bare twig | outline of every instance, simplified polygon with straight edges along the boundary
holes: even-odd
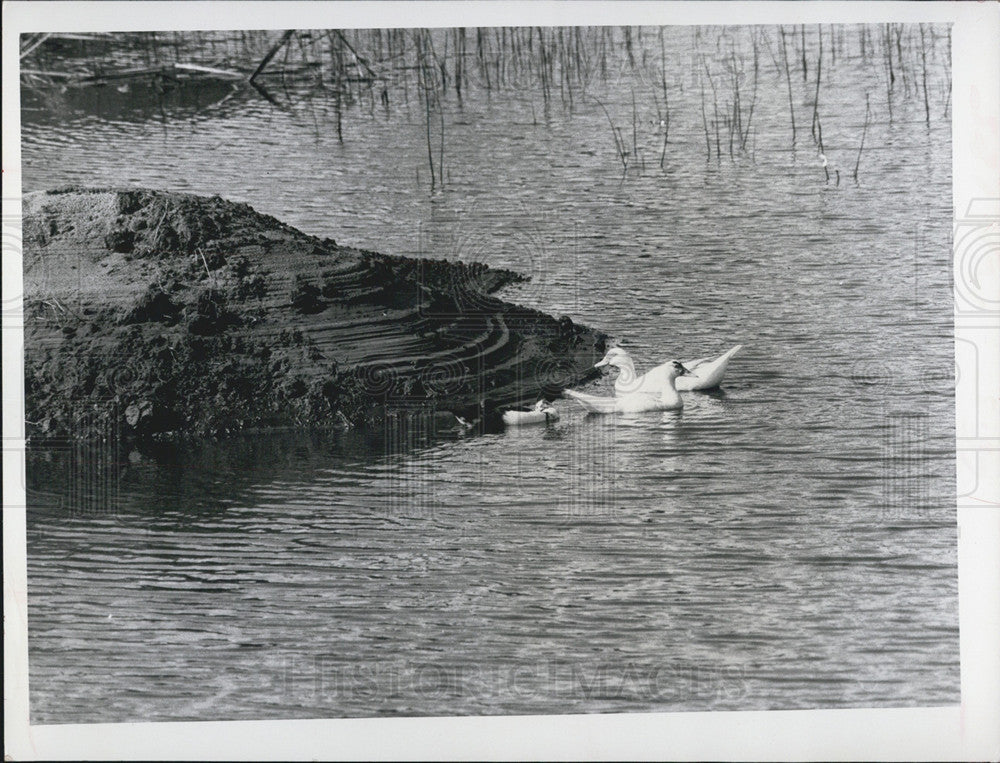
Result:
[[[426,140],[431,182],[432,194],[435,189],[436,183],[430,122],[431,118],[429,97],[429,87],[427,83],[427,74],[425,68],[425,58],[423,50],[422,33],[418,29],[414,34],[414,38],[417,48],[418,72],[419,87],[424,99],[425,111]]]
[[[924,24],[920,23],[919,27],[921,46],[920,52],[922,65],[922,83],[927,127],[930,127],[930,114],[927,85],[927,72],[926,45]]]
[[[796,130],[794,112],[793,97],[791,81],[790,70],[786,45],[785,31],[783,27],[779,27],[782,46],[782,53],[787,83],[788,93],[792,130],[793,133],[792,138],[793,147],[796,141]]]
[[[660,69],[661,77],[661,85],[663,94],[664,104],[663,124],[664,134],[659,164],[662,170],[664,163],[665,153],[667,146],[669,133],[670,119],[669,103],[665,70],[665,52],[662,26],[659,31],[659,38],[661,54],[661,65]]]
[[[699,72],[699,81],[701,93],[701,112],[706,142],[707,152],[707,160],[710,160],[711,156],[711,142],[707,122],[706,109],[705,105],[706,95],[703,81]]]
[[[705,69],[713,95],[713,110],[716,145],[716,153],[717,159],[721,159],[721,143],[719,130],[718,107],[717,90],[708,65],[707,61],[703,61]]]
[[[368,64],[367,60],[359,55],[343,34],[341,30],[338,29],[333,31],[345,46],[359,63],[364,67],[373,78],[379,79],[380,75]]]
[[[747,142],[749,137],[754,110],[757,98],[759,74],[759,60],[757,34],[753,29],[753,48],[754,76],[751,102],[745,127],[741,139],[741,150],[745,152]]]
[[[812,128],[812,132],[814,139],[816,136],[817,128],[817,124],[819,120],[819,113],[818,108],[822,69],[823,46],[822,39],[822,25],[819,24],[817,69],[816,76],[816,86],[814,96]]]
[[[637,116],[635,92],[633,87],[631,91],[632,99],[632,152],[634,157],[638,158],[637,145]]]
[[[858,173],[860,162],[870,118],[870,101],[869,96],[866,92],[866,110],[864,128],[854,170],[853,171],[853,178],[857,184],[858,181]]]
[[[51,35],[48,33],[42,33],[34,40],[27,45],[24,49],[20,51],[19,59],[23,59],[41,45]]]
[[[255,70],[250,76],[248,81],[252,83],[262,72],[268,64],[293,35],[295,30],[286,30],[279,40],[268,52],[261,61]]]
[[[820,120],[818,112],[815,116],[815,121],[818,137],[818,145],[820,153],[820,156],[825,175],[826,183],[829,184],[830,175],[828,167],[828,161],[825,154],[825,150],[823,142],[821,121]]]
[[[615,144],[616,153],[623,167],[623,178],[627,171],[628,165],[629,152],[621,136],[620,129],[616,127],[612,119],[608,110],[602,102],[595,97],[591,96],[594,101],[600,106],[605,114],[611,129]]]
[[[175,63],[173,68],[184,70],[214,75],[220,77],[238,79],[243,79],[246,75],[241,72],[230,70],[226,70],[194,64],[182,63]]]

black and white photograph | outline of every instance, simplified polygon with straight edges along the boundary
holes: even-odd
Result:
[[[33,726],[256,721],[956,708],[963,704],[959,593],[959,511],[968,504],[996,525],[995,440],[995,389],[969,429],[957,400],[993,355],[959,329],[992,331],[997,319],[997,200],[957,206],[956,43],[950,20],[772,21],[730,23],[725,12],[693,22],[626,23],[609,8],[604,23],[580,23],[565,3],[560,23],[464,23],[403,22],[384,12],[360,24],[248,24],[237,14],[201,28],[137,27],[134,11],[120,32],[22,28],[18,44],[19,214],[4,214],[4,260],[15,238],[21,276],[16,299],[5,261],[4,344],[14,323],[22,366],[4,365],[4,387],[17,393],[17,422],[5,421],[5,460],[16,439],[22,476],[27,724]]]

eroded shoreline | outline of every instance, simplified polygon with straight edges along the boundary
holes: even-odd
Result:
[[[220,199],[154,191],[70,188],[29,194],[24,197],[25,406],[28,438],[119,437],[146,440],[188,435],[214,436],[260,428],[291,426],[366,426],[396,415],[427,414],[446,424],[457,416],[481,429],[494,427],[503,409],[530,403],[594,376],[592,364],[603,353],[606,336],[591,329],[498,299],[494,293],[522,276],[482,265],[391,256],[337,245],[332,239],[318,239],[244,205]]]

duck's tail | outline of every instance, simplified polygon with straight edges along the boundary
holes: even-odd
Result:
[[[743,345],[739,344],[717,357],[709,356],[686,362],[684,362],[685,367],[690,371],[694,371],[700,366],[707,363],[725,363],[742,349]]]
[[[676,383],[677,389],[684,391],[711,389],[718,386],[721,382],[727,369],[730,359],[742,349],[742,345],[737,345],[715,359],[707,358],[684,365],[693,373],[689,376],[683,376],[678,378]]]
[[[615,398],[600,396],[596,396],[567,389],[562,391],[563,396],[574,400],[589,412],[600,413],[612,412],[615,407]]]
[[[727,361],[730,359],[741,350],[743,346],[742,344],[736,345],[721,356],[720,357],[720,361]]]

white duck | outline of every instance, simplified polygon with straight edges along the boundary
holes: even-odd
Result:
[[[662,386],[662,374],[671,361],[656,367],[641,376],[637,374],[633,361],[625,350],[620,347],[612,347],[595,367],[600,368],[611,366],[619,369],[619,374],[614,386],[616,395],[628,394],[645,390],[650,386],[655,390]],[[689,373],[677,379],[675,388],[680,391],[706,390],[716,387],[720,384],[728,366],[729,361],[743,346],[737,345],[716,358],[707,357],[683,363]]]
[[[564,390],[563,394],[579,403],[590,412],[599,413],[631,413],[651,411],[680,410],[684,405],[676,387],[675,380],[688,374],[688,369],[678,361],[668,361],[645,374],[643,384],[626,392],[617,392],[614,397],[592,395],[571,390]]]

